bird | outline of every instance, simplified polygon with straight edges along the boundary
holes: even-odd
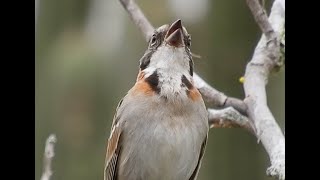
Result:
[[[116,109],[111,128],[110,135],[108,139],[106,152],[104,172],[104,180],[196,180],[204,154],[207,141],[209,128],[208,119],[208,113],[204,102],[199,90],[195,87],[193,79],[193,71],[194,65],[190,48],[191,44],[191,36],[183,25],[181,20],[179,19],[172,23],[163,25],[155,29],[149,41],[147,49],[139,62],[139,71],[134,85],[120,101]]]

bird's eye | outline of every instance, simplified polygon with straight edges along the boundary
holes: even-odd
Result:
[[[153,35],[150,42],[152,43],[149,45],[153,46],[156,42],[156,34],[153,34]]]

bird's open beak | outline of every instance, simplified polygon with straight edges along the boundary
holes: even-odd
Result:
[[[182,24],[180,19],[179,19],[173,23],[170,27],[166,34],[165,39],[166,43],[172,46],[176,47],[180,47],[184,46],[182,30]]]

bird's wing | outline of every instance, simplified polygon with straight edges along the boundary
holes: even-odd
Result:
[[[198,163],[193,173],[189,179],[190,180],[196,180],[196,179],[198,175],[198,174],[201,164],[202,159],[204,154],[207,141],[207,136],[206,136],[201,146],[200,154],[199,156]]]
[[[117,174],[117,165],[121,149],[120,140],[122,132],[122,128],[120,123],[119,122],[119,116],[117,113],[123,101],[123,98],[119,103],[113,120],[111,132],[110,136],[108,140],[106,156],[105,161],[104,176],[104,180],[116,180]]]

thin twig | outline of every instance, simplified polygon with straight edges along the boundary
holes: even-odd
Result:
[[[52,134],[47,138],[46,142],[44,156],[44,164],[43,173],[41,177],[41,180],[50,180],[50,178],[52,175],[52,167],[51,169],[52,160],[55,154],[54,151],[54,146],[57,141],[56,135]]]
[[[203,80],[200,76],[195,73],[194,72],[194,77],[193,77],[195,85],[202,95],[205,101],[217,107],[222,107],[220,108],[227,107],[232,107],[234,108],[241,113],[245,115],[246,113],[246,109],[247,109],[246,105],[243,101],[236,98],[229,97],[224,94],[225,93],[220,92],[211,86]]]
[[[136,25],[140,30],[145,38],[146,41],[150,41],[149,40],[153,33],[154,29],[154,28],[144,15],[140,8],[138,7],[134,1],[130,0],[120,0],[120,1],[123,6],[129,13],[130,17]]]
[[[246,129],[255,135],[255,132],[250,123],[249,119],[245,116],[242,115],[232,107],[228,107],[220,110],[212,109],[208,109],[209,115],[209,122],[210,128],[231,128],[238,127]]]

